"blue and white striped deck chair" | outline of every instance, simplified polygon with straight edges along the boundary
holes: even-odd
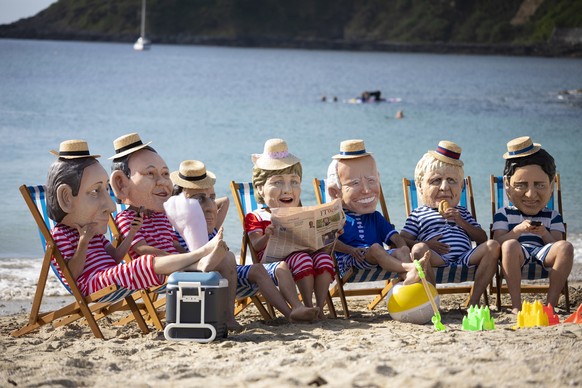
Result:
[[[379,266],[373,269],[360,270],[356,271],[350,269],[341,275],[338,263],[333,255],[336,271],[336,280],[330,293],[332,297],[339,296],[344,312],[344,316],[346,319],[350,316],[346,296],[376,295],[372,302],[367,305],[369,310],[374,309],[383,299],[388,294],[394,283],[389,280],[399,277],[397,273],[389,272],[384,270]],[[316,199],[319,204],[330,202],[325,179],[314,178],[313,183]],[[377,281],[386,281],[384,287],[343,289],[347,283],[355,283],[374,282]],[[381,184],[380,185],[379,201],[383,216],[390,222],[389,214],[385,202]]]
[[[465,285],[450,286],[450,284],[472,282],[475,276],[476,266],[470,267],[459,265],[452,265],[444,267],[435,267],[435,276],[437,285],[437,289],[440,294],[467,293],[471,294],[473,290],[473,284]],[[403,177],[403,188],[406,216],[408,217],[412,209],[418,208],[418,195],[416,186],[414,181]],[[477,219],[473,194],[471,180],[470,176],[466,176],[464,182],[459,205],[468,209],[472,213],[473,218]],[[486,291],[484,295],[486,305],[488,305],[488,296]],[[438,287],[439,284],[443,285],[448,284],[446,287]]]
[[[11,332],[11,336],[20,336],[28,333],[46,324],[53,324],[53,326],[61,326],[82,318],[85,318],[95,337],[103,339],[104,337],[97,323],[97,319],[119,310],[124,300],[130,308],[140,329],[145,333],[150,332],[132,297],[132,291],[113,285],[105,288],[85,297],[80,292],[69,270],[63,257],[57,248],[50,231],[56,223],[48,217],[45,192],[45,187],[41,185],[37,186],[30,186],[22,185],[19,189],[37,225],[44,251],[44,256],[28,322],[24,327]],[[75,302],[52,312],[40,312],[44,291],[49,273],[49,268],[52,268],[56,276],[67,290],[75,298]],[[62,279],[58,271],[50,261],[54,257],[65,279]]]
[[[140,290],[134,293],[134,300],[141,299],[143,303],[138,306],[141,310],[147,322],[151,323],[156,329],[162,331],[164,327],[160,319],[164,317],[165,311],[157,311],[161,308],[165,306],[166,298],[158,298],[159,295],[165,295],[166,289],[166,283],[164,285],[153,287],[147,290]],[[121,212],[127,209],[127,205],[118,202],[110,186],[110,195],[113,201],[116,205],[116,210],[110,214],[108,226],[110,240],[114,246],[118,246],[123,240],[123,236],[115,223],[115,217]],[[135,318],[131,314],[116,322],[118,324],[126,324]],[[124,259],[127,262],[131,261],[130,255],[126,255]]]
[[[259,263],[257,253],[253,248],[250,242],[248,235],[244,230],[244,221],[246,214],[258,209],[259,205],[256,201],[254,194],[254,189],[252,183],[248,182],[240,182],[231,181],[231,190],[243,230],[241,245],[240,264],[245,265],[247,252],[251,253],[251,259],[253,263]],[[235,309],[235,314],[237,314],[245,308],[250,302],[249,298],[245,299],[241,299],[237,289],[237,298],[240,298],[237,302]],[[249,297],[264,317],[264,313],[260,309],[265,309],[257,295]],[[328,307],[332,317],[336,318],[336,313],[333,305],[331,301],[331,296],[328,294]],[[271,305],[267,303],[268,314],[275,318],[275,312]],[[252,299],[257,297],[257,301]]]
[[[502,176],[498,176],[490,175],[491,202],[492,220],[498,209],[511,205],[504,187]],[[522,268],[522,272],[521,276],[522,280],[532,280],[545,279],[549,278],[549,273],[542,265],[532,262]],[[561,193],[560,175],[556,173],[554,189],[555,191],[546,206],[553,211],[557,207],[558,212],[563,216]],[[503,278],[501,268],[497,269],[495,286],[491,287],[497,293],[497,309],[501,309],[501,294],[508,292],[506,287],[502,286]],[[550,284],[526,284],[522,282],[521,289],[521,293],[547,293]],[[570,312],[570,307],[568,285],[567,280],[562,292],[565,297],[566,310]],[[493,234],[492,223],[490,226],[491,234]],[[565,228],[567,223],[564,223]],[[566,233],[563,237],[566,238]]]

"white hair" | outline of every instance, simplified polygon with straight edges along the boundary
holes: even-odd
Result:
[[[418,162],[415,169],[415,176],[416,186],[420,188],[422,184],[424,176],[429,173],[446,168],[452,168],[457,169],[461,179],[461,181],[464,177],[464,171],[463,167],[444,162],[435,158],[429,153],[425,153]]]
[[[334,188],[341,189],[341,184],[339,180],[338,171],[338,161],[337,159],[333,159],[329,165],[327,171],[327,187],[330,188],[330,187]]]

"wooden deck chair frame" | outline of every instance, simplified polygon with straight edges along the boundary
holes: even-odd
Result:
[[[437,291],[441,294],[449,294],[468,293],[469,295],[465,303],[466,308],[473,292],[473,284],[469,285],[464,285],[450,286],[450,284],[458,283],[473,282],[475,274],[476,267],[469,267],[457,265],[453,265],[445,267],[435,267],[435,276],[437,284]],[[413,209],[418,207],[417,189],[414,180],[403,178],[402,182],[405,206],[406,217],[408,217]],[[467,175],[464,179],[464,186],[461,194],[460,205],[468,209],[476,221],[477,219],[476,210],[472,187],[471,177]],[[483,294],[487,306],[489,301],[487,290]],[[438,287],[440,283],[449,285],[445,287]]]
[[[506,194],[503,183],[503,177],[490,175],[491,210],[492,219],[499,208],[509,205],[509,201]],[[522,280],[530,280],[545,279],[549,277],[549,271],[545,270],[542,266],[536,263],[530,263],[522,268]],[[563,216],[562,197],[560,175],[556,173],[554,191],[547,207],[553,210],[557,204],[558,212]],[[507,286],[503,286],[503,275],[500,265],[495,276],[496,281],[492,288],[492,292],[496,292],[497,300],[496,306],[499,311],[502,307],[501,298],[501,294],[508,294]],[[547,293],[549,288],[549,284],[524,284],[522,281],[521,288],[521,293]],[[569,297],[568,282],[566,281],[564,288],[562,292],[565,298],[566,311],[570,313],[570,302]],[[491,239],[493,235],[492,224],[490,226]],[[566,232],[563,237],[566,238]],[[564,223],[565,228],[567,223]]]
[[[45,251],[36,290],[27,324],[23,327],[12,332],[11,335],[17,337],[28,333],[46,324],[52,324],[56,327],[84,318],[96,338],[104,339],[104,335],[97,323],[98,319],[119,310],[124,303],[129,307],[140,329],[145,333],[150,332],[132,296],[133,292],[114,285],[102,289],[88,296],[83,296],[76,285],[75,281],[54,241],[50,232],[50,225],[51,221],[46,214],[46,207],[45,188],[41,186],[30,186],[22,185],[19,189],[39,229],[41,241],[44,245]],[[67,288],[76,301],[55,311],[41,313],[40,309],[49,272],[52,267],[51,262],[51,257],[54,257],[62,272],[66,282],[62,285]],[[61,277],[56,277],[62,282]]]
[[[252,183],[248,182],[240,182],[231,181],[230,185],[235,204],[243,230],[242,235],[240,260],[242,265],[245,264],[247,253],[250,253],[253,263],[259,263],[258,255],[251,243],[247,233],[244,230],[244,220],[247,213],[259,208],[254,197],[254,192]],[[262,298],[257,295],[255,300],[247,298],[237,302],[237,307],[235,310],[235,314],[239,313],[243,309],[247,307],[252,301],[266,319],[260,309],[265,309],[261,302],[267,302]],[[337,317],[335,309],[333,305],[331,296],[328,292],[327,303],[330,313],[333,318]],[[266,303],[269,315],[273,318],[277,315],[270,304]]]
[[[376,269],[363,270],[355,271],[351,268],[341,276],[338,263],[334,255],[332,253],[336,271],[336,280],[330,292],[332,297],[339,296],[344,314],[344,318],[349,318],[350,314],[347,302],[347,296],[364,296],[375,295],[374,299],[367,305],[368,310],[373,310],[386,296],[395,283],[392,278],[399,276],[395,273],[387,272],[378,266]],[[323,179],[313,178],[313,185],[317,202],[320,204],[327,202],[327,194],[326,181]],[[362,288],[346,290],[344,286],[349,283],[361,283],[386,280],[384,287],[376,287]],[[381,184],[380,183],[379,201],[382,213],[389,223],[390,219]]]

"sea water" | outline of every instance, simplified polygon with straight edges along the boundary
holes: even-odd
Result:
[[[568,237],[576,247],[576,261],[582,262],[582,98],[559,92],[582,88],[582,59],[419,54],[156,45],[148,52],[135,52],[129,44],[17,40],[0,40],[0,216],[0,300],[29,297],[35,286],[42,254],[37,229],[17,189],[22,184],[43,184],[54,157],[48,153],[64,140],[78,138],[88,140],[91,152],[103,155],[100,161],[109,171],[115,137],[136,131],[163,156],[171,170],[177,170],[182,159],[200,159],[217,175],[216,194],[230,196],[229,181],[250,181],[252,153],[261,153],[266,139],[280,137],[288,141],[290,151],[301,158],[304,171],[301,200],[305,204],[316,204],[311,178],[325,176],[330,157],[338,152],[340,140],[362,138],[377,160],[392,222],[400,229],[405,221],[401,177],[412,177],[416,163],[427,150],[435,148],[439,140],[452,140],[461,145],[466,174],[472,177],[479,221],[487,232],[491,221],[489,175],[502,173],[507,140],[527,134],[554,155],[562,180],[565,221],[568,225]],[[225,238],[232,251],[239,252],[242,228],[232,200],[225,226]],[[352,105],[343,102],[368,90],[381,90],[385,98],[400,98],[401,102]],[[49,287],[49,292],[61,292],[55,280]],[[394,119],[397,110],[404,110],[405,119]]]

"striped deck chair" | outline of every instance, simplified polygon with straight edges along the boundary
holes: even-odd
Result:
[[[255,198],[252,183],[248,182],[239,183],[231,180],[231,190],[243,230],[241,245],[240,263],[244,265],[246,261],[247,253],[250,253],[252,262],[257,264],[259,261],[257,253],[253,248],[247,233],[244,230],[244,221],[245,215],[259,208]],[[328,294],[327,303],[330,313],[333,318],[336,318],[336,313],[330,295]],[[247,300],[245,304],[240,304],[240,311],[238,303],[234,313],[241,312],[250,302]],[[267,308],[268,308],[273,317],[275,317],[275,312],[271,305],[267,303]],[[259,303],[254,303],[258,309],[264,308],[258,299]],[[237,291],[237,298],[239,295]]]
[[[473,284],[451,286],[451,284],[470,282],[474,280],[476,270],[476,266],[472,267],[468,267],[460,265],[450,265],[452,266],[438,267],[435,268],[435,276],[439,294],[469,293],[466,303],[467,305],[473,290]],[[418,208],[418,195],[416,186],[414,181],[403,177],[403,188],[406,216],[408,217],[412,209]],[[464,186],[461,194],[460,205],[468,209],[471,213],[474,219],[477,220],[471,180],[470,176],[466,176],[464,180]],[[483,295],[487,306],[489,304],[487,291]],[[444,287],[438,287],[439,284]]]
[[[120,310],[124,304],[129,307],[140,329],[145,333],[150,332],[132,296],[134,292],[114,285],[107,287],[88,296],[82,296],[70,272],[62,255],[58,250],[50,232],[56,223],[48,217],[44,185],[30,186],[22,185],[19,189],[38,227],[41,241],[44,251],[44,256],[28,322],[25,326],[12,332],[11,335],[17,337],[28,333],[46,324],[51,324],[56,327],[65,325],[81,318],[85,319],[95,337],[103,339],[103,334],[97,323],[98,319]],[[41,313],[40,310],[47,279],[49,275],[49,267],[53,270],[56,276],[69,293],[73,295],[75,302],[54,311]],[[54,257],[63,274],[64,280],[50,260]]]
[[[165,310],[157,311],[164,307],[166,301],[165,296],[166,284],[154,287],[147,290],[142,290],[136,291],[133,295],[135,301],[142,300],[138,306],[142,312],[142,314],[147,322],[152,324],[159,331],[165,330],[161,320],[165,315]],[[108,226],[109,226],[109,238],[114,246],[118,246],[123,240],[123,236],[115,223],[115,218],[119,213],[127,208],[127,205],[118,203],[117,199],[110,187],[110,195],[116,206],[116,210],[110,214]],[[134,316],[130,314],[115,323],[123,325],[133,320]],[[127,254],[124,259],[127,263],[131,261],[131,257]],[[162,299],[158,296],[164,296]]]
[[[498,209],[511,205],[504,188],[503,177],[490,175],[491,203],[492,220]],[[522,268],[522,280],[532,280],[545,279],[549,278],[549,273],[542,265],[532,262]],[[563,216],[560,175],[556,174],[554,187],[555,191],[549,201],[547,207],[552,210],[557,207],[558,212]],[[508,293],[507,287],[502,285],[503,278],[501,269],[499,267],[495,277],[496,281],[491,292],[495,291],[497,296],[497,309],[501,309],[501,293]],[[521,282],[521,293],[547,293],[550,284],[529,284]],[[568,286],[567,280],[562,292],[565,298],[566,311],[570,312],[570,306]],[[493,234],[492,223],[490,226],[491,234]],[[565,228],[567,223],[564,223]]]
[[[375,297],[367,306],[369,310],[374,309],[383,299],[388,294],[394,283],[391,279],[397,278],[399,274],[383,270],[379,265],[373,269],[359,270],[355,271],[351,269],[342,274],[334,255],[333,257],[336,268],[336,280],[330,292],[332,297],[339,296],[344,313],[344,318],[348,319],[350,315],[347,303],[347,296],[375,295]],[[325,179],[313,178],[313,184],[317,202],[321,204],[329,202],[329,198]],[[349,283],[357,283],[374,282],[377,281],[385,281],[384,287],[361,288],[344,289],[344,286]],[[382,213],[388,222],[390,222],[389,214],[384,197],[381,184],[380,189],[379,201]]]

